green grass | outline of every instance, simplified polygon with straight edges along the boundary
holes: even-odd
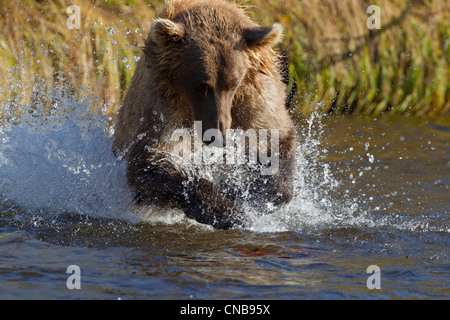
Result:
[[[270,4],[275,8],[275,18],[282,22],[287,31],[284,47],[290,56],[291,75],[297,81],[299,89],[297,108],[306,113],[317,108],[325,112],[378,114],[382,113],[399,114],[431,115],[446,114],[450,113],[450,86],[448,81],[450,73],[450,1],[444,1],[326,1],[288,1],[284,3],[272,0]],[[369,30],[366,25],[367,17],[366,10],[369,4],[377,4],[381,9],[381,29]]]
[[[303,114],[316,110],[327,113],[360,113],[377,115],[383,113],[403,115],[449,115],[450,108],[450,0],[403,1],[327,0],[248,0],[243,2],[252,18],[264,24],[279,22],[285,26],[285,39],[278,49],[288,54],[291,85],[295,79],[298,88],[293,107]],[[44,92],[61,84],[69,93],[78,98],[82,95],[92,95],[97,109],[113,115],[124,96],[155,11],[165,3],[161,0],[83,0],[73,1],[55,0],[43,1],[19,0],[3,2],[0,7],[0,105],[16,106],[13,112],[20,114],[22,105],[33,103],[52,104]],[[81,30],[69,30],[66,25],[67,5],[77,4],[81,11]],[[371,3],[381,7],[381,30],[369,30],[366,25],[367,15],[366,10]],[[7,118],[5,108],[0,106],[0,119]]]

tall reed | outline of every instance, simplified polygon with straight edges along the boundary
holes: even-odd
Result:
[[[291,106],[301,112],[319,111],[341,113],[441,115],[450,113],[450,0],[403,1],[329,0],[240,0],[254,19],[265,24],[280,22],[285,28],[285,39],[278,49],[288,56],[291,88],[295,80],[298,89]],[[21,113],[21,105],[42,103],[57,107],[45,92],[64,85],[68,94],[78,97],[89,94],[97,109],[113,115],[123,98],[140,54],[143,43],[156,10],[164,5],[164,0],[79,0],[75,1],[53,0],[43,1],[20,0],[0,2],[0,121]],[[372,3],[381,8],[381,29],[370,30],[365,23],[370,15],[365,12]],[[68,16],[67,6],[77,4],[81,13],[81,28],[69,30],[66,24]]]
[[[298,83],[297,107],[303,111],[318,109],[327,112],[380,114],[379,113],[430,115],[450,113],[450,0],[403,1],[399,0],[353,1],[314,0],[310,1],[280,1],[269,0],[256,13],[262,16],[272,8],[274,18],[282,23],[286,29],[285,50],[289,53],[291,75]],[[374,3],[381,9],[381,29],[371,29],[367,28],[367,21],[371,14],[367,14],[367,8]]]

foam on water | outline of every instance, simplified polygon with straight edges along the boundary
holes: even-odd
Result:
[[[11,117],[0,129],[0,202],[10,201],[28,213],[76,213],[100,217],[138,221],[146,220],[156,223],[196,223],[184,217],[180,210],[158,210],[154,208],[137,209],[132,206],[132,196],[126,184],[125,171],[125,163],[116,157],[112,150],[112,136],[106,117],[90,111],[90,101],[76,101],[55,91],[54,109],[48,111],[38,106],[24,108],[24,116],[17,118]],[[244,209],[250,223],[249,229],[262,232],[292,231],[327,225],[355,225],[372,223],[358,207],[356,200],[336,201],[332,195],[340,183],[333,176],[328,165],[319,161],[321,155],[320,144],[321,125],[319,116],[313,115],[308,119],[308,124],[302,131],[298,148],[298,165],[295,183],[295,196],[291,203],[278,211],[268,215],[263,215],[250,207]]]

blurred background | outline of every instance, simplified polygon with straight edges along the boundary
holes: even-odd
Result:
[[[316,110],[326,113],[400,114],[425,116],[448,115],[450,111],[450,0],[403,1],[325,0],[251,0],[242,2],[251,17],[262,24],[281,23],[285,28],[285,39],[278,49],[289,61],[289,91],[296,82],[296,93],[291,102],[291,108],[304,114]],[[21,0],[15,1],[1,0],[0,8],[0,105],[14,105],[17,113],[21,112],[20,106],[38,102],[54,105],[46,92],[62,86],[68,94],[79,100],[81,95],[89,95],[96,107],[113,117],[123,98],[141,53],[140,49],[156,11],[164,5],[164,0],[79,0],[75,1],[53,0],[45,1]],[[78,5],[81,14],[80,29],[68,29],[67,24],[69,5]],[[380,29],[369,29],[366,22],[372,14],[366,12],[370,4],[380,7]],[[0,119],[13,116],[1,108]]]

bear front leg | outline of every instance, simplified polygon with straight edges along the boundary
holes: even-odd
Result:
[[[295,170],[296,164],[295,143],[284,150],[280,152],[280,167],[277,173],[273,176],[273,180],[274,192],[276,196],[274,203],[276,205],[280,205],[285,203],[289,203],[293,199],[294,185]]]
[[[192,184],[192,188],[188,188],[187,198],[181,201],[183,209],[188,217],[192,218],[201,223],[209,224],[218,229],[229,229],[237,225],[243,225],[242,221],[237,218],[237,209],[234,203],[223,196],[219,190],[211,181],[201,178],[189,183]]]
[[[169,154],[158,151],[141,151],[130,157],[127,169],[127,179],[130,187],[134,190],[137,204],[149,204],[168,205],[182,209],[189,218],[192,218],[201,223],[211,225],[215,228],[220,229],[229,229],[236,225],[241,225],[240,221],[236,216],[238,211],[234,203],[223,196],[215,185],[210,181],[205,179],[194,177],[191,180],[184,168],[174,163]]]
[[[255,168],[253,171],[254,178],[250,190],[250,201],[257,206],[262,206],[261,209],[268,209],[267,202],[271,203],[276,207],[289,203],[293,198],[296,161],[296,144],[295,133],[279,142],[279,164],[278,169],[274,174],[268,175],[262,174],[261,168]],[[260,201],[265,200],[266,202]]]

